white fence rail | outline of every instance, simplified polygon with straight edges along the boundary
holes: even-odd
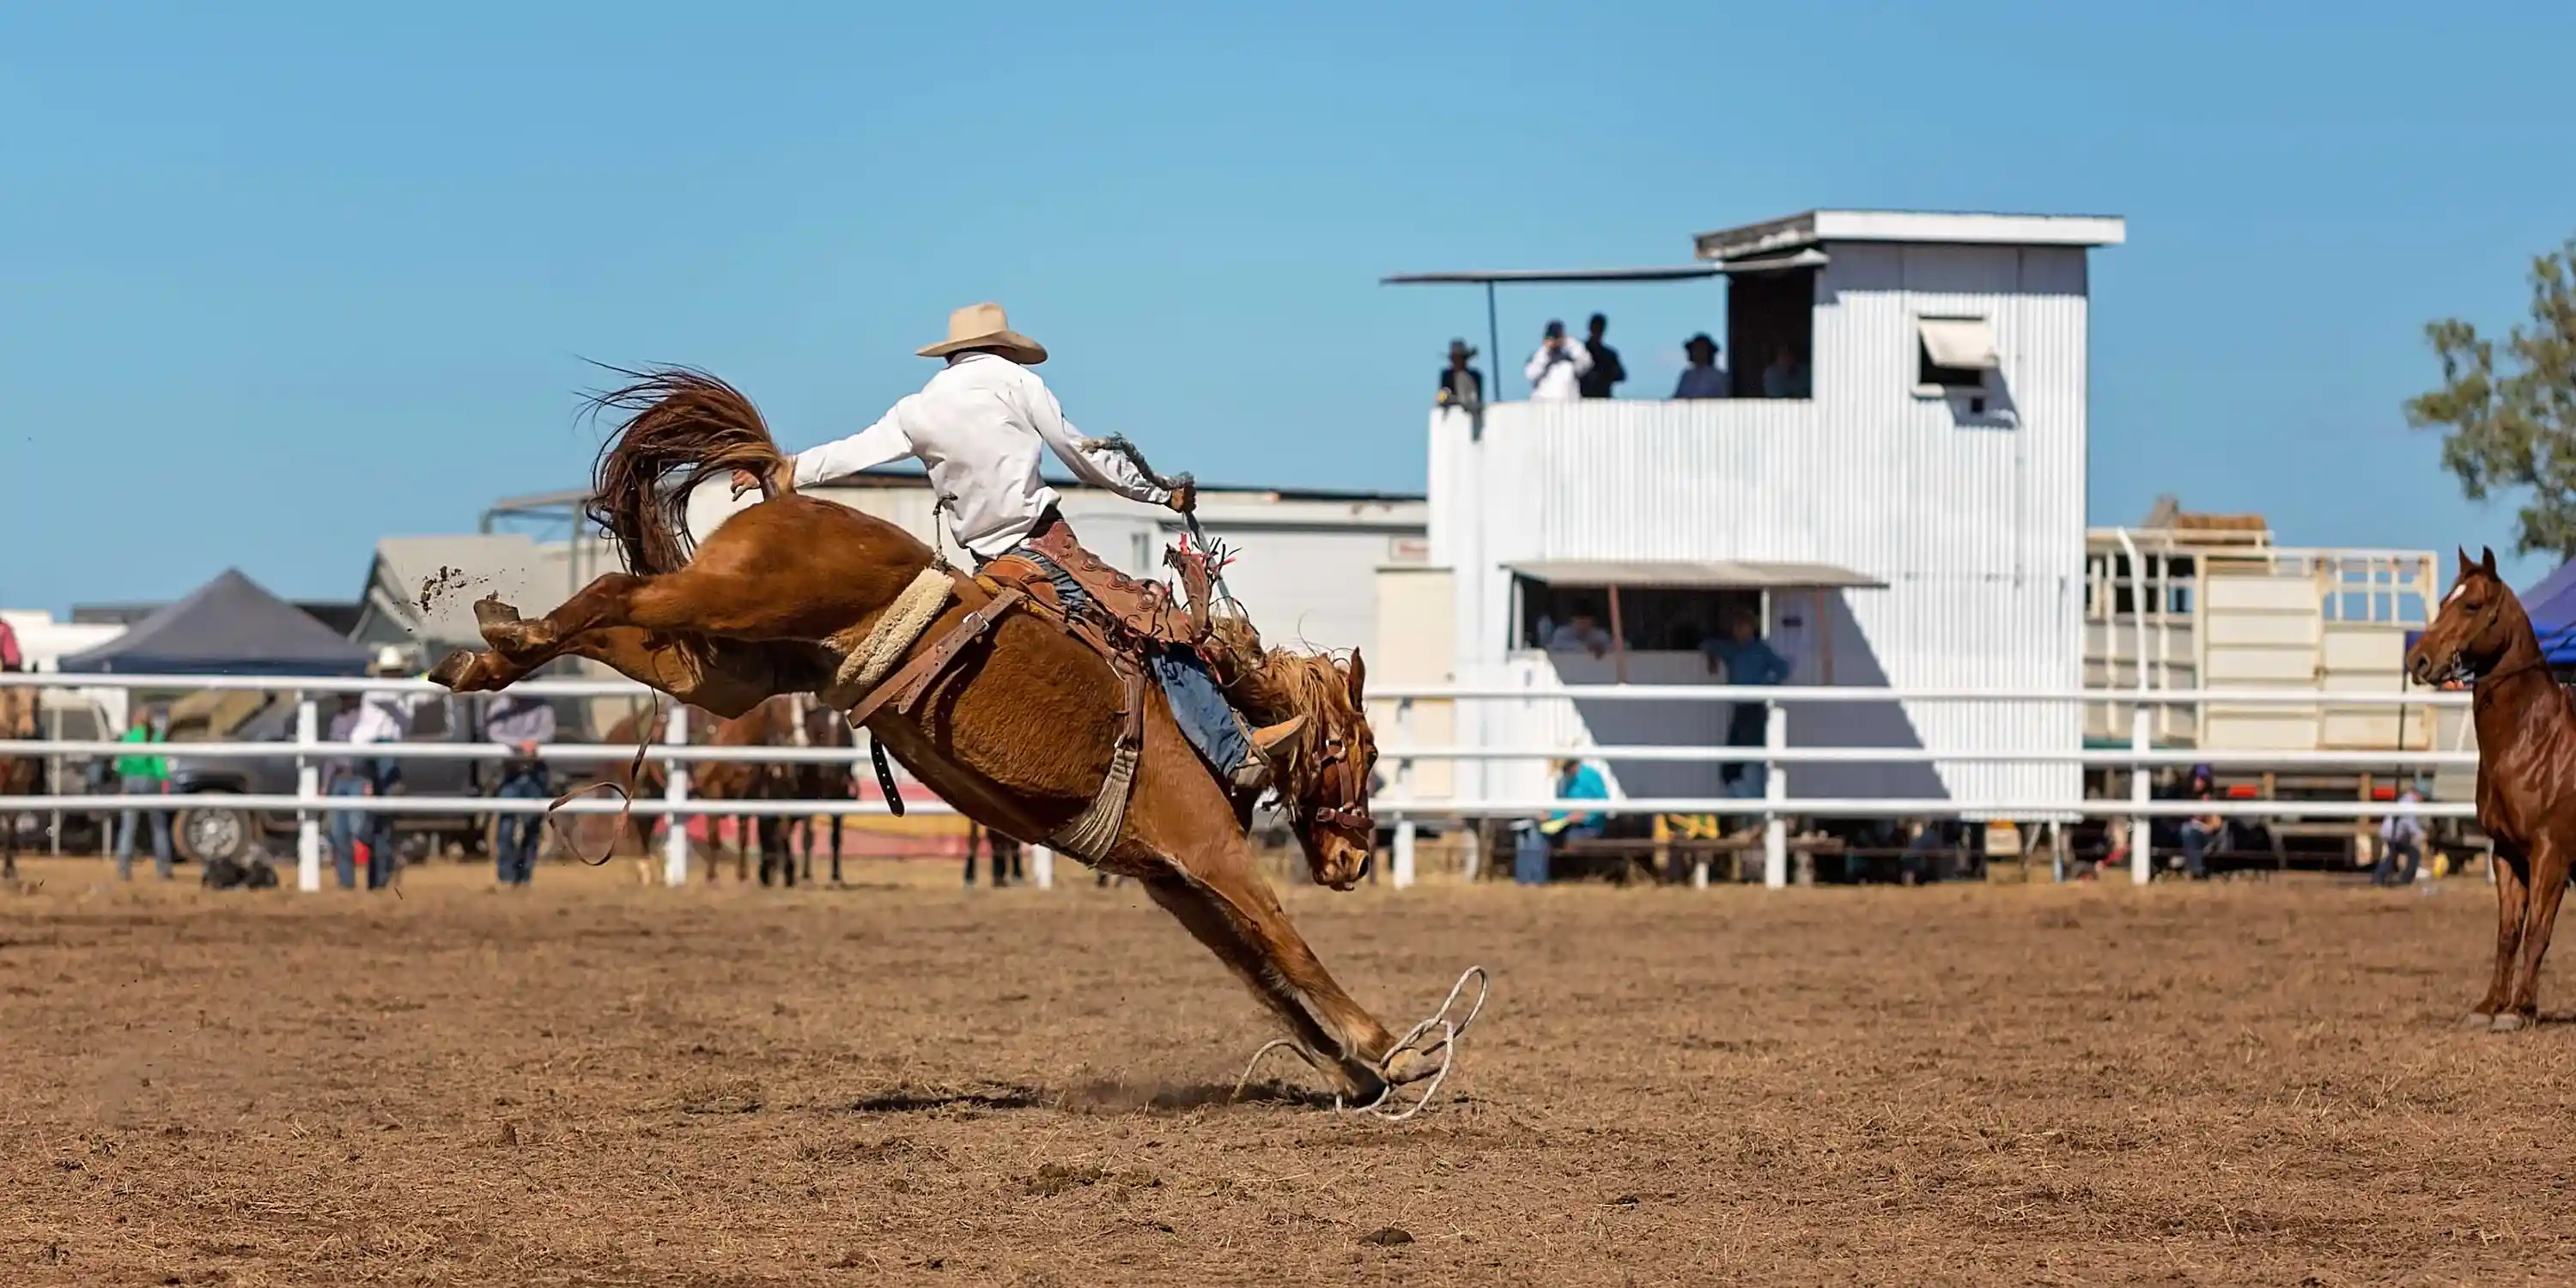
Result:
[[[1399,730],[1416,702],[1626,702],[1761,703],[1767,715],[1762,746],[1615,745],[1577,746],[1383,745],[1380,762],[1585,759],[1649,762],[1762,764],[1766,770],[1762,797],[1628,798],[1570,803],[1555,799],[1413,799],[1400,794],[1380,796],[1376,811],[1394,823],[1393,878],[1410,885],[1418,822],[1451,818],[1523,818],[1560,812],[1758,816],[1763,823],[1766,885],[1787,884],[1787,817],[2125,817],[2138,837],[2152,818],[2200,815],[2261,818],[2474,817],[2468,802],[2325,800],[2150,801],[2146,773],[2135,773],[2129,799],[1971,801],[1940,798],[1788,799],[1787,774],[1800,764],[2041,763],[2138,770],[2201,764],[2253,769],[2469,768],[2478,762],[2474,751],[2355,751],[2261,752],[2155,749],[2150,741],[2152,707],[2213,702],[2242,706],[2461,708],[2470,696],[2459,692],[2119,690],[2027,691],[1973,689],[1684,685],[1578,685],[1544,688],[1386,686],[1367,695],[1370,701],[1396,703]],[[293,758],[299,775],[295,794],[225,795],[225,807],[298,815],[298,888],[320,889],[320,819],[332,811],[494,815],[542,812],[547,802],[483,797],[352,797],[322,795],[319,771],[326,762],[354,757],[502,761],[518,754],[507,746],[472,742],[330,743],[317,738],[321,696],[369,692],[446,693],[425,681],[329,677],[135,676],[0,673],[0,687],[111,688],[147,692],[222,690],[293,693],[300,704],[294,741],[154,744],[153,753],[173,758]],[[1883,704],[1896,702],[2105,704],[2133,708],[2133,739],[2129,748],[1940,749],[1905,747],[1788,747],[1788,704]],[[830,800],[710,801],[689,796],[688,765],[702,763],[851,763],[855,769],[864,748],[716,747],[687,744],[688,712],[676,708],[648,757],[665,765],[668,786],[662,799],[574,801],[561,807],[568,814],[788,816],[890,813],[883,801]],[[0,812],[176,810],[203,806],[196,797],[50,794],[0,798]],[[105,757],[138,753],[135,744],[104,741],[0,740],[0,756]],[[537,680],[514,685],[513,691],[543,697],[651,697],[653,691],[627,681]],[[562,743],[539,748],[540,759],[565,765],[631,761],[635,746]],[[687,829],[673,827],[666,843],[666,878],[675,885],[687,880]],[[2149,880],[2151,847],[2133,844],[2133,879]],[[953,814],[945,803],[906,803],[912,813]]]

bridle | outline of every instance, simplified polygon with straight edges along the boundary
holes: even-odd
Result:
[[[1359,802],[1355,805],[1330,805],[1308,808],[1302,800],[1293,804],[1291,810],[1313,825],[1343,832],[1347,838],[1359,839],[1363,844],[1374,838],[1375,821],[1367,801],[1365,770],[1353,754],[1349,739],[1329,731],[1323,738],[1317,761],[1317,781],[1330,789],[1334,800]]]
[[[2481,672],[2468,665],[2467,649],[2454,649],[2448,678],[2473,690],[2479,685],[2534,670],[2544,669],[2548,665],[2546,653],[2541,651],[2528,659],[2497,670]],[[2499,586],[2499,594],[2482,609],[2474,629],[2466,633],[2468,638],[2474,640],[2486,638],[2496,627],[2504,600]]]

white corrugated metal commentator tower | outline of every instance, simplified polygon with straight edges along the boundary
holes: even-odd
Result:
[[[2074,690],[2082,685],[2089,251],[2125,240],[2120,218],[1822,210],[1697,236],[1697,272],[1727,278],[1728,399],[1495,402],[1478,417],[1443,407],[1429,421],[1429,564],[1382,572],[1375,679],[1395,684],[1719,683],[1695,645],[1736,610],[1761,614],[1772,642],[1796,666],[1789,683]],[[1724,742],[1725,705],[1532,702],[1415,711],[1410,741],[1522,747]],[[2080,747],[2080,712],[2030,703],[1793,707],[1791,744],[2005,750]],[[1807,765],[1791,776],[1791,796],[2062,802],[2082,794],[2075,764]],[[1415,766],[1403,786],[1417,795],[1524,799],[1547,794],[1544,765],[1523,760]],[[1724,795],[1714,764],[1609,764],[1623,796]],[[1543,637],[1578,612],[1617,628],[1629,647],[1600,657]],[[1546,280],[1551,274],[1459,274],[1409,280]]]

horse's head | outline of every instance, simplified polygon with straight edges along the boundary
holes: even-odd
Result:
[[[1297,709],[1309,717],[1280,773],[1280,792],[1316,883],[1347,890],[1365,876],[1377,831],[1368,800],[1378,751],[1363,707],[1364,661],[1355,649],[1346,663],[1329,657],[1272,657],[1272,669],[1294,669]]]
[[[2497,575],[2492,549],[2486,549],[2474,564],[2461,550],[2454,586],[2444,598],[2432,623],[2406,653],[2406,673],[2420,684],[2469,683],[2495,672],[2518,640],[2531,638],[2532,628],[2516,597]]]

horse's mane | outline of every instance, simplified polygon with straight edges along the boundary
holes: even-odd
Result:
[[[1231,664],[1219,667],[1226,695],[1246,716],[1265,726],[1303,715],[1309,718],[1308,743],[1329,733],[1355,740],[1368,737],[1365,714],[1351,698],[1349,662],[1336,655],[1281,647],[1264,649],[1249,621],[1238,614],[1219,613],[1211,615],[1209,651]],[[1309,800],[1322,766],[1320,757],[1300,754],[1276,766],[1276,786],[1284,800]]]

